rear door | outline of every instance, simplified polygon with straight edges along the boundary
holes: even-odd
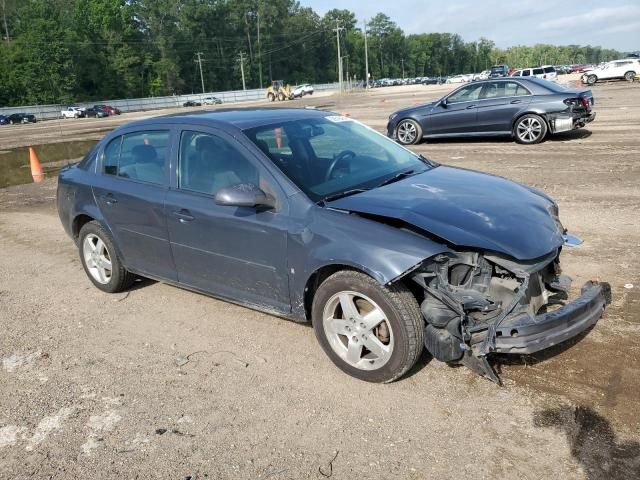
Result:
[[[168,160],[171,149],[171,129],[152,126],[152,129],[139,129],[130,131],[111,140],[100,154],[99,167],[102,173],[97,175],[93,188],[94,197],[115,239],[127,268],[141,274],[175,281],[176,276],[169,245],[164,205],[164,201],[168,190]]]
[[[512,127],[512,122],[516,114],[526,105],[531,102],[532,94],[520,82],[514,81],[495,81],[485,83],[479,99],[477,103],[477,120],[478,130],[489,133],[503,133],[510,132]]]
[[[482,83],[474,84],[463,87],[454,92],[446,98],[446,104],[441,103],[434,107],[426,120],[425,131],[425,135],[440,135],[466,133],[476,132],[478,130],[476,125],[477,103],[483,85]]]
[[[245,303],[270,307],[283,312],[290,311],[286,257],[288,229],[288,203],[286,197],[275,180],[252,154],[233,137],[219,130],[191,127],[180,132],[177,170],[173,172],[172,187],[166,198],[167,219],[171,249],[176,265],[179,282],[187,286]],[[268,210],[252,207],[221,206],[215,203],[215,195],[220,189],[239,183],[253,183],[277,200],[277,208]]]

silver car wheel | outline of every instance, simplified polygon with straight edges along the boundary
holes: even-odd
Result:
[[[412,144],[415,140],[417,136],[417,131],[415,126],[412,122],[408,121],[404,121],[399,124],[397,131],[397,136],[401,143],[406,144]]]
[[[352,291],[341,291],[332,296],[326,304],[323,311],[323,324],[324,332],[329,344],[335,353],[344,361],[351,366],[362,370],[375,370],[380,368],[388,362],[393,352],[394,344],[393,332],[384,312],[375,302],[368,297],[360,293]]]
[[[107,284],[111,280],[112,274],[112,269],[111,256],[104,242],[96,234],[89,234],[84,238],[83,245],[83,256],[87,269],[93,278],[98,282],[102,284]]]
[[[529,117],[524,119],[518,124],[517,129],[517,134],[520,139],[524,142],[530,143],[535,141],[539,138],[542,133],[542,125],[538,119],[531,117]]]

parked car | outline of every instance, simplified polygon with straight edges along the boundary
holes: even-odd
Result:
[[[122,113],[121,112],[118,108],[107,105],[94,105],[94,108],[97,108],[107,113],[109,116],[114,115],[119,115]]]
[[[222,100],[216,97],[205,97],[203,101],[203,104],[206,105],[215,105],[224,103],[222,101]]]
[[[198,102],[190,100],[188,101],[186,101],[183,105],[183,107],[194,107],[203,105],[199,102]]]
[[[548,66],[544,66],[532,68],[527,68],[514,71],[510,76],[521,77],[535,77],[551,81],[557,80],[557,73],[555,67],[547,65]]]
[[[36,119],[35,115],[26,113],[13,113],[7,117],[10,124],[29,123],[36,123]]]
[[[312,85],[308,84],[300,84],[302,85],[294,86],[292,90],[295,99],[296,98],[300,98],[306,95],[313,95],[314,91],[314,87]]]
[[[491,67],[489,75],[489,78],[496,78],[505,77],[509,75],[509,69],[508,65],[504,64],[500,64],[502,65],[496,65]]]
[[[9,120],[7,116],[3,115],[0,115],[0,125],[5,125],[9,124]]]
[[[463,75],[456,75],[447,79],[445,83],[449,84],[458,83],[464,83],[468,81],[467,76]]]
[[[64,228],[77,244],[81,262],[90,281],[101,291],[114,293],[130,288],[137,274],[311,324],[320,344],[332,361],[346,373],[370,382],[390,382],[407,372],[426,348],[437,360],[466,365],[495,381],[500,381],[487,359],[496,353],[512,354],[533,353],[574,337],[596,323],[605,305],[606,286],[587,281],[578,300],[546,313],[546,306],[565,296],[570,279],[559,274],[560,251],[566,243],[577,243],[560,224],[557,204],[543,192],[496,176],[439,165],[394,143],[354,120],[328,112],[306,109],[255,109],[151,118],[126,125],[105,136],[79,164],[64,168],[58,177],[57,208]]]
[[[600,80],[624,79],[628,81],[633,81],[636,73],[640,73],[640,60],[636,58],[627,58],[606,63],[604,66],[585,70],[581,80],[590,86]]]
[[[77,119],[85,116],[85,109],[77,106],[68,106],[61,111],[61,119],[73,118]]]
[[[508,78],[480,81],[460,87],[437,101],[397,111],[390,116],[387,126],[387,135],[406,145],[419,143],[423,139],[445,137],[484,136],[512,136],[518,143],[531,144],[542,142],[547,135],[583,127],[595,118],[593,94],[589,89],[570,90],[552,82],[531,77]]]
[[[108,117],[109,113],[101,108],[101,107],[97,105],[93,107],[88,109],[87,109],[85,113],[86,117],[93,118],[101,118]]]

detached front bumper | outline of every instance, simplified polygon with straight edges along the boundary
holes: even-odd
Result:
[[[493,351],[498,353],[529,354],[551,347],[578,335],[596,323],[603,313],[608,297],[608,285],[591,282],[587,282],[582,288],[581,295],[578,299],[556,310],[536,316],[523,315],[510,319],[506,319],[496,328],[495,345]]]

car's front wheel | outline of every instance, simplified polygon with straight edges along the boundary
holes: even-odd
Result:
[[[85,272],[94,285],[101,290],[110,293],[115,293],[123,291],[133,283],[135,276],[125,269],[118,255],[110,235],[101,226],[98,222],[92,221],[85,224],[79,232],[79,248],[80,256]]]
[[[410,145],[417,144],[422,138],[422,129],[419,123],[411,119],[406,119],[399,122],[396,128],[396,138],[399,143],[403,145]]]
[[[540,116],[533,114],[527,114],[517,120],[514,126],[513,134],[517,142],[523,144],[535,144],[541,142],[546,136],[548,129],[545,120]]]
[[[596,75],[590,75],[586,76],[586,82],[588,85],[592,85],[596,83],[597,79]]]
[[[335,273],[322,283],[315,294],[312,309],[312,321],[316,336],[323,349],[336,366],[351,376],[370,382],[387,383],[399,378],[413,366],[423,351],[424,321],[415,297],[404,285],[381,285],[370,277],[360,272],[346,270]]]

